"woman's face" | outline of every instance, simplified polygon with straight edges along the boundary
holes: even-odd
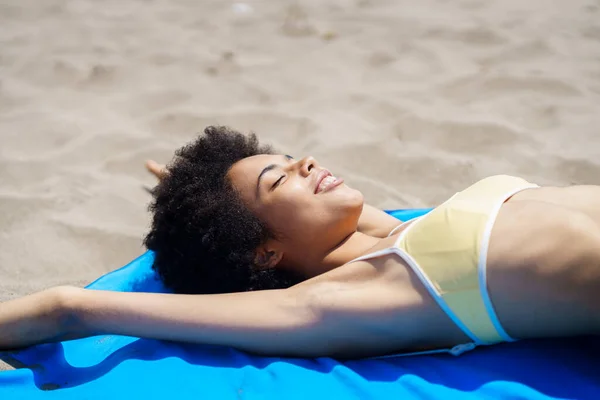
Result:
[[[232,166],[228,174],[231,183],[240,194],[244,202],[255,215],[269,227],[277,237],[268,244],[273,252],[281,252],[281,260],[276,260],[280,267],[293,269],[297,272],[307,272],[301,268],[310,268],[309,263],[317,263],[349,236],[356,231],[359,217],[362,211],[363,197],[360,192],[347,186],[343,181],[324,168],[311,156],[298,160],[286,155],[257,155],[240,160]]]

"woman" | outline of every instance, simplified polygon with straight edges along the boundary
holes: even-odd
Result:
[[[154,192],[152,227],[144,242],[156,255],[154,267],[166,285],[178,294],[123,293],[59,287],[0,304],[0,350],[100,334],[114,334],[231,346],[254,353],[281,356],[352,358],[415,351],[448,351],[457,355],[476,346],[526,338],[587,335],[600,333],[600,186],[538,187],[516,177],[498,176],[485,179],[457,194],[421,219],[398,225],[397,220],[363,203],[363,196],[310,157],[299,159],[274,153],[271,148],[259,145],[257,139],[222,127],[210,127],[195,142],[179,150],[176,157]]]

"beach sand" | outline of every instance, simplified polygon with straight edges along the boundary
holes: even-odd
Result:
[[[118,268],[143,252],[142,239],[149,225],[149,194],[142,188],[155,182],[142,165],[148,157],[166,163],[175,149],[194,138],[208,124],[224,124],[245,132],[252,131],[284,152],[296,156],[311,155],[351,185],[363,191],[368,202],[382,208],[433,206],[480,178],[494,174],[516,174],[544,186],[600,182],[600,1],[433,0],[263,1],[114,1],[0,0],[0,301],[59,284],[84,286],[101,275]]]

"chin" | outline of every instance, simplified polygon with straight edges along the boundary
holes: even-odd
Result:
[[[353,189],[349,187],[346,187],[344,193],[346,200],[350,206],[353,206],[361,209],[359,210],[362,211],[362,208],[364,204],[364,198],[363,194],[359,190]]]
[[[364,198],[362,193],[357,190],[351,189],[345,197],[344,202],[343,200],[344,205],[343,207],[349,217],[355,217],[357,221],[361,214],[363,209],[364,203]]]
[[[347,227],[347,223],[352,223],[351,221],[356,220],[357,222],[363,210],[364,200],[363,194],[359,191],[346,186],[336,188],[335,197],[330,197],[328,207],[331,212],[335,215],[333,218],[338,221],[346,221],[343,225]]]

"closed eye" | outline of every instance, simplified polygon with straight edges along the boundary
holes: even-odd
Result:
[[[275,189],[280,184],[282,180],[285,176],[286,175],[282,175],[272,186],[271,189]]]

